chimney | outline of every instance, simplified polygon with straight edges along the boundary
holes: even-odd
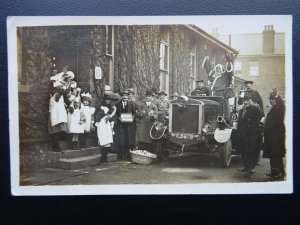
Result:
[[[218,32],[218,28],[216,27],[214,27],[211,35],[216,38],[219,39],[220,34]]]
[[[273,25],[265,25],[264,27],[264,31],[262,32],[263,36],[263,53],[274,53],[274,46],[275,32],[273,28]]]

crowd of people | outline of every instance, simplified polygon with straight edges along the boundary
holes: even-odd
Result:
[[[158,93],[154,89],[146,91],[144,96],[137,97],[133,88],[129,88],[121,92],[119,102],[115,98],[115,93],[109,92],[104,93],[103,101],[96,107],[91,107],[92,97],[90,93],[81,91],[74,79],[74,74],[70,71],[65,71],[51,77],[51,94],[49,111],[50,115],[49,131],[52,137],[54,151],[59,151],[59,146],[58,141],[60,140],[62,133],[68,133],[72,143],[72,149],[78,149],[86,146],[86,139],[92,130],[96,131],[101,151],[101,164],[107,165],[107,154],[114,148],[119,160],[130,159],[130,150],[137,149],[142,149],[153,153],[157,153],[159,159],[164,159],[160,152],[154,152],[153,141],[149,134],[154,123],[158,121],[167,126],[169,101],[165,92]],[[259,160],[260,150],[263,149],[263,156],[270,158],[271,172],[267,174],[273,179],[281,178],[285,176],[283,159],[285,155],[285,132],[284,119],[285,109],[284,102],[278,94],[277,90],[273,89],[269,97],[272,108],[265,117],[263,103],[260,93],[252,88],[253,81],[246,81],[243,96],[239,96],[238,104],[241,105],[238,115],[237,128],[234,138],[235,142],[234,146],[237,151],[241,153],[243,167],[237,171],[250,174],[255,173],[255,167]],[[208,96],[210,93],[209,89],[204,85],[204,80],[199,80],[196,89],[192,91],[192,95]],[[176,99],[178,95],[174,94],[171,99]]]
[[[165,92],[157,93],[154,89],[146,91],[145,95],[141,98],[136,97],[133,87],[122,91],[118,96],[122,99],[116,100],[116,94],[110,91],[104,92],[103,101],[99,103],[96,107],[91,107],[92,97],[90,93],[81,91],[81,89],[74,80],[74,74],[70,71],[65,71],[51,77],[51,94],[49,111],[50,115],[49,132],[52,138],[52,147],[54,151],[60,151],[59,141],[67,133],[72,144],[71,149],[75,150],[86,147],[86,139],[93,130],[96,131],[99,145],[101,150],[101,157],[100,162],[104,165],[108,164],[107,157],[108,153],[113,149],[117,154],[119,160],[130,159],[130,150],[141,149],[153,152],[153,141],[150,136],[150,130],[154,123],[158,121],[166,125],[168,113],[169,101]],[[160,160],[160,153],[158,157]]]

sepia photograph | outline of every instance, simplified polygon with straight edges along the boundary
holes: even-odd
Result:
[[[7,20],[9,84],[9,111],[11,174],[11,190],[13,195],[121,195],[150,194],[260,194],[293,193],[293,163],[292,26],[292,16],[285,15],[227,16],[211,16],[73,17],[30,17],[11,16]]]

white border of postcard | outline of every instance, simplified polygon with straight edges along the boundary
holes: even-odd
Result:
[[[125,195],[138,194],[225,194],[252,194],[263,193],[267,194],[280,193],[293,193],[293,117],[292,62],[292,16],[286,15],[258,16],[254,16],[148,16],[138,17],[134,16],[130,17],[115,16],[107,17],[49,17],[8,17],[7,22],[8,46],[8,65],[9,105],[10,142],[11,168],[11,190],[13,195],[112,195],[121,194]],[[20,186],[19,157],[19,136],[18,105],[18,90],[16,34],[16,28],[20,26],[83,25],[127,25],[150,24],[195,24],[203,26],[207,23],[213,23],[222,25],[238,23],[243,26],[251,21],[253,23],[264,21],[265,24],[273,24],[279,23],[284,25],[285,39],[285,54],[286,66],[285,70],[286,94],[286,119],[287,173],[287,177],[286,181],[275,182],[233,183],[178,184],[140,185],[80,185],[62,186]]]

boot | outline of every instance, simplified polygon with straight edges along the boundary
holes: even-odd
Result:
[[[77,148],[77,142],[76,141],[72,141],[72,145],[71,149],[74,150],[78,149]]]
[[[59,144],[59,139],[57,134],[53,134],[52,137],[52,151],[59,152],[60,151]]]
[[[108,165],[107,161],[107,157],[108,151],[110,148],[111,147],[101,147],[101,156],[100,163],[104,165]]]

